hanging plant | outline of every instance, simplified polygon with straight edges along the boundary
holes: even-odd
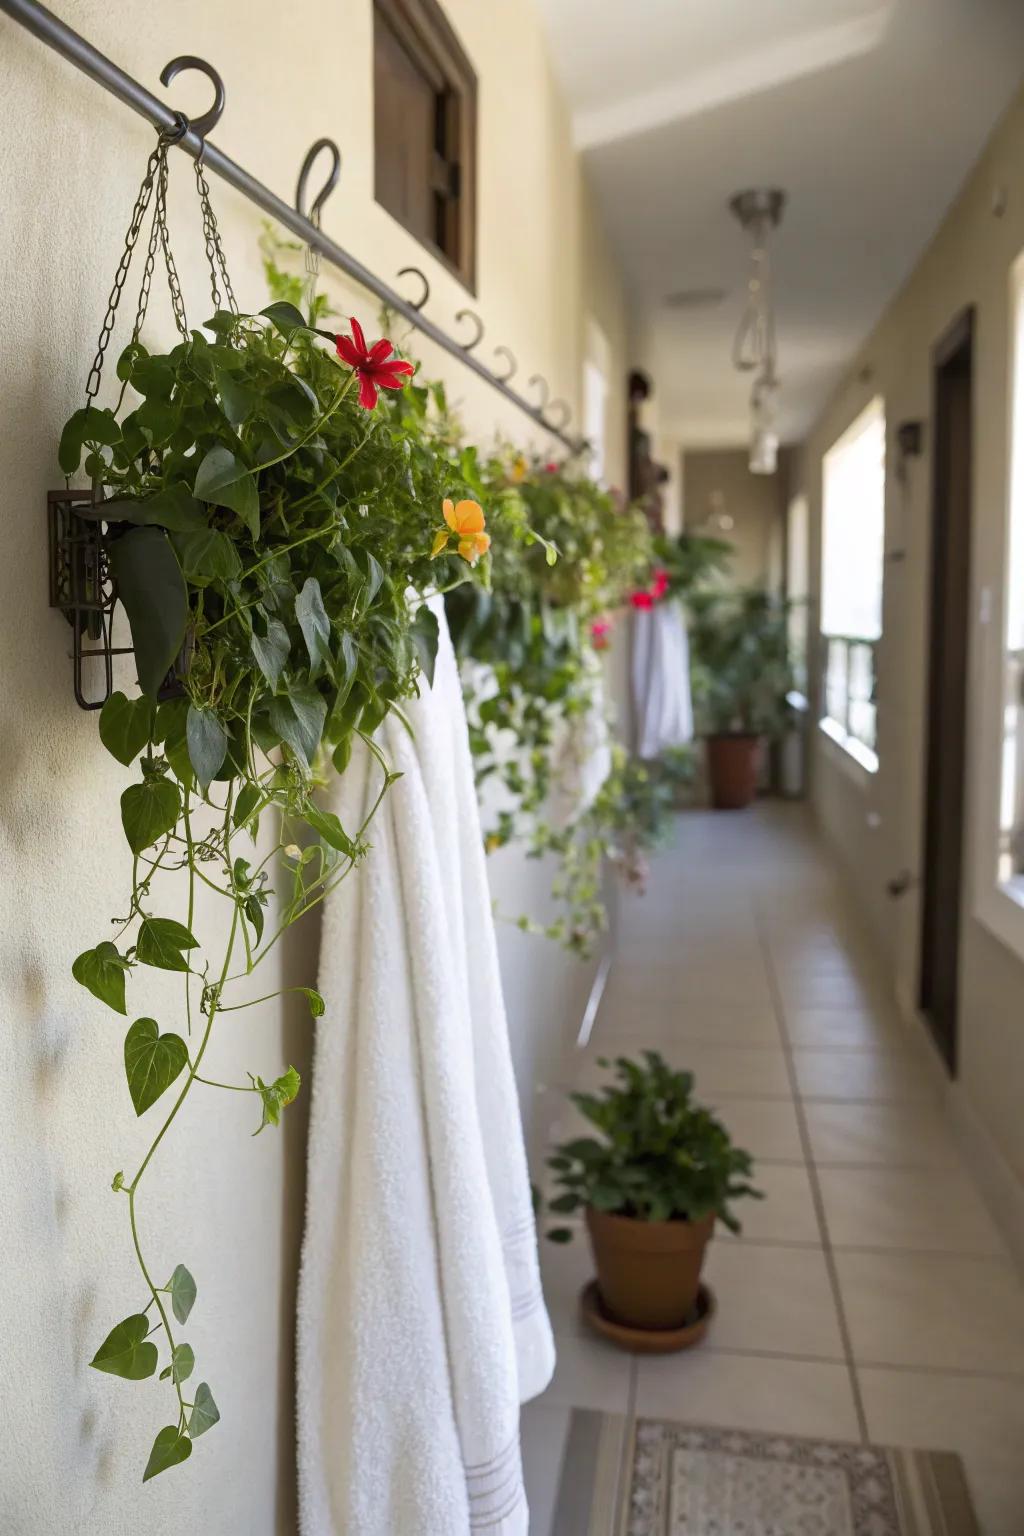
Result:
[[[154,255],[162,249],[173,275],[166,230],[166,138],[148,166],[84,406],[65,425],[58,458],[69,477],[82,465],[94,484],[92,508],[130,626],[140,693],[113,693],[98,717],[103,745],[138,777],[120,795],[121,822],[131,858],[131,894],[113,932],[74,960],[74,978],[116,1013],[132,1018],[124,1040],[124,1085],[136,1115],[157,1115],[152,1142],[136,1168],[114,1175],[139,1269],[139,1292],[91,1359],[95,1369],[136,1382],[160,1373],[173,1407],[144,1467],[144,1481],[183,1461],[220,1416],[210,1386],[197,1376],[194,1348],[184,1335],[199,1289],[186,1263],[157,1269],[140,1216],[141,1190],[187,1097],[227,1092],[252,1094],[256,1132],[276,1124],[301,1087],[293,1067],[277,1078],[246,1061],[235,1082],[215,1082],[202,1073],[211,1034],[221,1013],[249,1006],[240,994],[291,925],[318,905],[367,853],[368,824],[394,776],[372,738],[378,724],[432,674],[438,627],[430,611],[408,600],[437,582],[430,549],[446,498],[461,499],[466,488],[445,458],[429,453],[378,406],[378,390],[399,391],[414,370],[384,340],[369,348],[356,320],[342,336],[311,328],[293,305],[278,302],[256,316],[236,313],[200,165],[197,169],[216,303],[228,298],[201,330],[188,330],[175,276],[171,286],[180,342],[167,353],[151,353],[139,340]],[[342,773],[358,737],[381,767],[378,800],[362,825],[348,828],[316,805],[314,790],[328,756]],[[149,263],[132,338],[116,364],[122,392],[114,410],[96,406],[104,352],[130,256],[152,203]],[[181,975],[181,1017],[154,1019],[145,1008],[145,983],[151,968]],[[219,946],[198,930],[201,889],[223,898],[227,933]],[[294,987],[317,1016],[325,1002],[311,986]]]
[[[579,461],[530,460],[511,448],[485,454],[467,442],[441,384],[414,385],[386,400],[389,416],[418,453],[444,456],[475,499],[450,504],[433,546],[442,563],[448,622],[460,661],[476,784],[485,808],[485,845],[489,853],[517,841],[531,858],[550,857],[554,866],[551,894],[557,916],[540,926],[528,914],[513,919],[521,929],[543,934],[579,956],[587,956],[607,922],[602,886],[607,862],[635,889],[642,889],[648,853],[666,838],[679,786],[690,778],[692,759],[684,749],[659,764],[642,764],[614,747],[608,776],[588,805],[556,823],[551,816],[551,798],[564,764],[565,746],[593,714],[603,711],[599,652],[610,644],[611,622],[605,616],[650,584],[660,591],[661,581],[652,571],[652,543],[647,521],[587,476]],[[332,312],[324,296],[311,293],[308,278],[295,271],[302,248],[266,230],[260,243],[265,275],[274,299],[307,304],[311,318],[320,321]],[[459,567],[486,552],[489,534],[477,525],[482,504],[497,538],[483,583],[461,581]]]
[[[445,600],[457,652],[464,661],[463,680],[478,787],[499,786],[496,794],[484,791],[497,808],[484,836],[489,853],[517,841],[531,858],[551,857],[556,862],[551,893],[558,915],[541,926],[525,914],[515,921],[523,930],[542,933],[581,957],[588,955],[607,921],[601,876],[607,860],[638,886],[645,853],[661,838],[672,793],[656,775],[615,747],[608,776],[588,805],[563,819],[551,819],[551,801],[575,735],[585,739],[588,720],[604,714],[600,653],[610,642],[609,613],[622,605],[637,585],[650,577],[650,536],[645,520],[591,480],[576,463],[534,462],[507,453],[487,461],[471,478],[502,531],[488,591],[457,587]]]

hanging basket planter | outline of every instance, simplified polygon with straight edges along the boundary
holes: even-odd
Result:
[[[99,708],[99,735],[110,754],[134,775],[119,797],[131,891],[112,929],[74,961],[73,976],[94,997],[127,1019],[120,1100],[155,1121],[153,1140],[137,1168],[112,1175],[139,1270],[137,1287],[90,1361],[96,1370],[134,1383],[159,1374],[170,1408],[141,1475],[145,1481],[186,1460],[220,1414],[197,1363],[203,1349],[184,1335],[203,1296],[186,1262],[156,1273],[140,1192],[169,1144],[165,1138],[188,1095],[251,1094],[256,1132],[275,1125],[300,1089],[298,1073],[247,1062],[235,1081],[215,1082],[203,1075],[203,1059],[220,1013],[249,1006],[238,994],[292,924],[318,906],[367,853],[368,824],[394,777],[371,736],[386,714],[432,673],[437,621],[407,595],[435,588],[446,561],[434,560],[444,500],[465,494],[450,462],[378,406],[378,390],[402,389],[413,371],[384,340],[368,347],[356,320],[349,337],[316,330],[290,303],[243,315],[235,302],[200,155],[195,170],[214,313],[201,329],[189,328],[167,223],[168,150],[189,127],[183,118],[175,131],[158,136],[135,205],[82,405],[64,427],[58,457],[70,484],[48,496],[52,601],[72,623],[75,694],[82,707]],[[312,790],[330,761],[342,773],[357,739],[376,761],[380,792],[363,826],[347,828],[317,805]],[[146,251],[131,336],[115,363],[119,392],[112,408],[99,404],[108,349],[135,250]],[[165,274],[179,340],[168,353],[151,353],[140,339],[157,270]],[[152,970],[175,973],[182,987],[175,1018],[153,1018],[145,997]],[[209,887],[228,905],[229,936],[208,947],[202,898]],[[130,651],[139,692],[115,689],[115,660]],[[98,656],[103,687],[98,698],[84,687],[83,669]],[[114,644],[115,607],[123,609],[132,647]],[[326,1006],[313,987],[298,986],[313,1015]],[[81,466],[92,488],[70,488]]]

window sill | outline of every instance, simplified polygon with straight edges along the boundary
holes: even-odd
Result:
[[[852,770],[854,764],[863,773],[874,776],[879,770],[879,760],[877,754],[854,737],[850,736],[838,722],[826,716],[819,719],[819,729],[824,736],[839,749],[836,760]]]
[[[1005,883],[988,887],[977,906],[975,914],[979,921],[1019,960],[1024,964],[1024,877],[1017,877]]]

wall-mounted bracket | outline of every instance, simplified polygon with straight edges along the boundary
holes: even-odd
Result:
[[[117,597],[106,551],[102,521],[94,516],[85,516],[80,509],[93,507],[92,490],[61,489],[48,492],[49,562],[49,605],[62,611],[72,629],[73,684],[76,701],[83,710],[100,709],[113,690],[113,656],[131,653],[131,647],[115,647],[112,643],[112,616]],[[103,690],[99,698],[87,698],[83,682],[84,662],[95,658],[102,662]]]

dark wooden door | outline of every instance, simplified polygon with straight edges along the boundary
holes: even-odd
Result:
[[[951,1075],[957,1075],[959,955],[962,890],[968,643],[969,636],[972,454],[973,310],[966,311],[954,324],[934,350],[932,536],[926,794],[920,970],[920,1005]]]

